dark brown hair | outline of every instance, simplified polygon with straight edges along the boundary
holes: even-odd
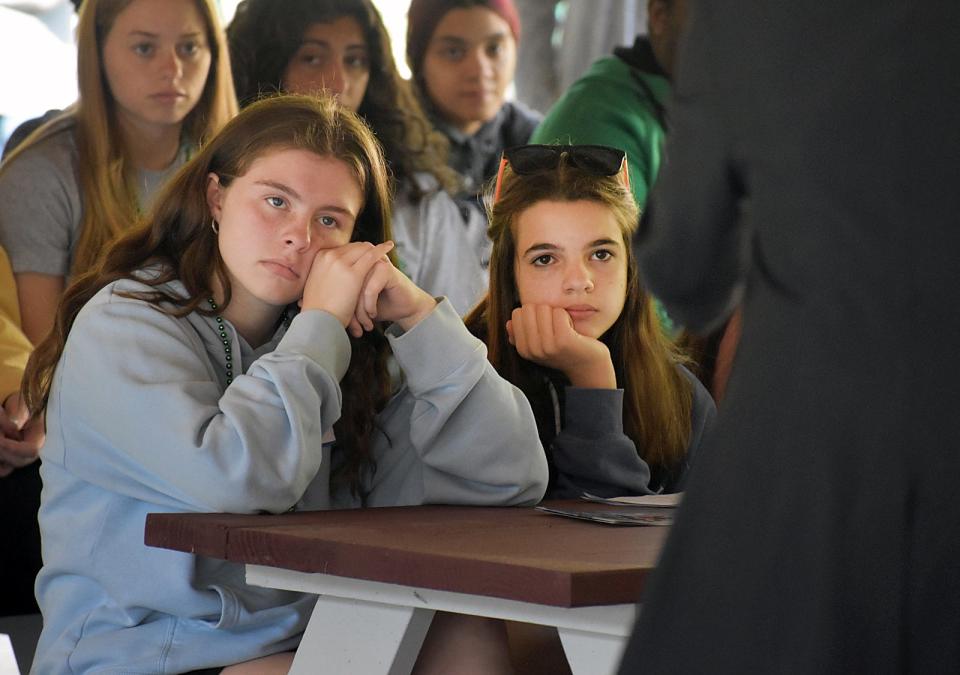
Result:
[[[421,196],[413,177],[416,172],[431,173],[442,187],[453,194],[458,188],[456,175],[447,165],[448,142],[442,134],[434,130],[409,84],[399,75],[391,49],[390,39],[380,15],[370,0],[243,0],[227,30],[235,83],[241,105],[246,105],[264,94],[282,90],[282,74],[302,43],[305,31],[314,23],[330,23],[344,16],[353,18],[361,27],[370,57],[370,77],[365,94],[357,112],[366,121],[376,134],[394,176],[413,191],[414,200]]]
[[[549,370],[522,358],[508,340],[505,325],[513,310],[520,305],[514,270],[516,251],[514,228],[521,213],[539,201],[591,201],[604,205],[612,211],[623,235],[627,259],[627,284],[625,305],[618,319],[600,339],[610,350],[618,385],[624,390],[624,431],[634,442],[640,455],[652,467],[674,472],[687,451],[691,430],[692,385],[678,368],[685,358],[662,331],[649,294],[642,288],[637,264],[630,243],[631,235],[637,224],[637,207],[630,192],[617,176],[595,176],[570,165],[563,154],[558,168],[521,176],[506,166],[499,198],[495,204],[488,194],[489,235],[493,242],[488,296],[465,318],[468,328],[486,342],[490,361],[501,375],[524,391],[533,406],[539,428],[554,426],[553,410],[545,380]]]

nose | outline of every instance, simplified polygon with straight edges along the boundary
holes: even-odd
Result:
[[[482,48],[478,48],[469,51],[464,61],[464,70],[462,71],[465,77],[469,79],[484,79],[489,77],[492,71],[492,65],[490,59],[487,57]]]
[[[181,58],[177,53],[175,47],[171,47],[170,49],[161,51],[159,57],[159,67],[162,75],[172,80],[178,79],[183,74],[183,64]]]
[[[564,292],[570,294],[583,292],[590,293],[594,288],[594,282],[589,269],[584,263],[575,263],[570,265],[566,268],[563,280],[563,288]]]
[[[346,80],[343,67],[339,62],[335,62],[326,68],[322,76],[322,80],[323,88],[329,91],[332,95],[337,96],[342,95],[346,87]]]
[[[313,241],[313,232],[310,221],[305,222],[294,222],[288,227],[284,233],[284,242],[287,247],[291,247],[298,251],[304,251],[310,248]]]

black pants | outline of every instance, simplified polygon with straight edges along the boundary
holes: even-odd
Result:
[[[39,460],[26,467],[17,470],[8,476],[0,479],[0,582],[2,589],[0,596],[0,616],[30,614],[39,612],[34,593],[34,581],[41,566],[40,535],[37,517],[40,500],[41,482],[39,474]]]

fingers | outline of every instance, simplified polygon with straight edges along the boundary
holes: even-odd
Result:
[[[317,255],[326,258],[326,265],[335,260],[349,267],[368,267],[381,257],[387,255],[394,246],[394,242],[390,240],[374,245],[369,242],[352,242],[335,248],[323,249]]]
[[[381,294],[391,281],[396,269],[385,255],[373,265],[366,278],[356,307],[356,317],[367,332],[374,329],[374,321],[378,315],[378,305]]]
[[[19,425],[9,418],[5,411],[0,407],[0,434],[6,437],[19,437],[20,433],[20,429]]]
[[[29,464],[37,459],[39,452],[41,443],[37,443],[35,439],[20,441],[8,438],[0,439],[0,462],[15,468],[20,468]]]
[[[358,338],[362,336],[364,332],[362,325],[357,321],[356,317],[352,317],[347,327],[347,329],[350,335],[355,338]]]

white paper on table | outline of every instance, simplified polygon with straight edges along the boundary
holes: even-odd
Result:
[[[588,501],[616,505],[641,506],[667,508],[673,508],[679,506],[683,492],[659,495],[633,496],[627,496],[612,498],[604,498],[588,493],[582,493],[581,498]]]
[[[7,634],[0,634],[0,675],[21,675],[15,656],[10,638]]]

